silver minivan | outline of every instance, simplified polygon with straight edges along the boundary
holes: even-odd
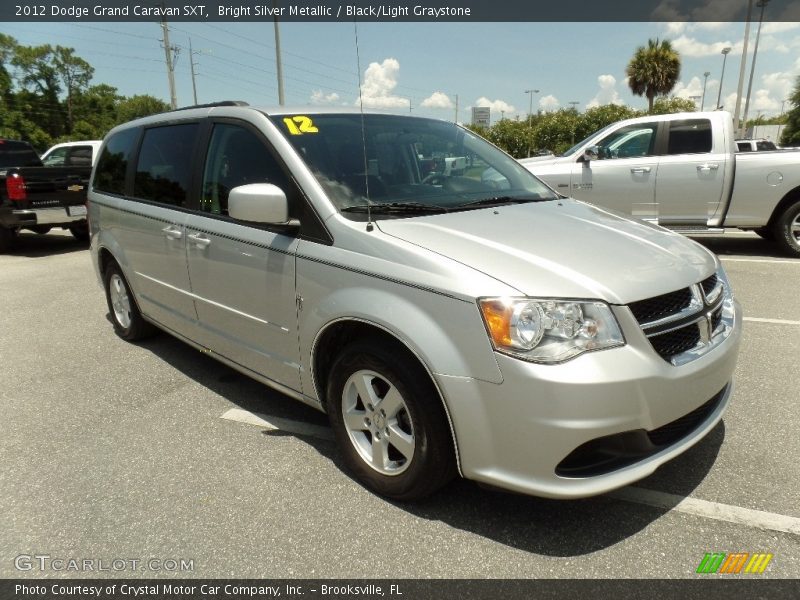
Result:
[[[457,475],[492,486],[552,498],[576,498],[602,493],[642,478],[701,440],[719,421],[731,399],[742,316],[719,260],[703,247],[673,232],[559,195],[501,151],[468,130],[450,122],[372,112],[260,109],[232,101],[150,116],[115,128],[106,136],[90,186],[91,253],[117,335],[132,342],[161,329],[287,395],[327,412],[345,464],[369,488],[393,499],[410,500],[431,493]]]

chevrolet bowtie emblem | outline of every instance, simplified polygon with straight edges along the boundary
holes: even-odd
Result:
[[[76,192],[80,191],[84,189],[84,185],[74,184],[67,187],[67,191]]]

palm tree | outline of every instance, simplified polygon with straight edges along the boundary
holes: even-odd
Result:
[[[648,111],[652,112],[655,95],[668,95],[675,86],[680,75],[680,56],[673,48],[669,40],[660,41],[656,38],[655,40],[649,38],[647,47],[642,46],[637,49],[626,69],[628,84],[634,94],[648,97]]]

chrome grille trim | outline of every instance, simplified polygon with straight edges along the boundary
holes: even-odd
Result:
[[[729,335],[733,327],[733,304],[731,295],[723,280],[715,274],[700,282],[678,291],[628,305],[653,349],[661,358],[675,366],[688,363],[707,353]],[[687,288],[692,299],[680,309],[668,315],[649,320],[638,318],[643,316],[642,306],[658,306],[662,299],[674,297],[678,294],[685,295]]]

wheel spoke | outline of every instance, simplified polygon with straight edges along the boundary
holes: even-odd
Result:
[[[378,399],[375,394],[372,384],[372,376],[368,374],[363,374],[362,376],[356,377],[354,383],[359,396],[365,406],[368,403],[375,405]]]
[[[379,439],[375,436],[373,436],[372,445],[372,462],[374,467],[382,471],[385,471],[388,465],[388,444],[384,436]]]
[[[387,418],[391,419],[395,418],[398,412],[405,406],[401,395],[393,385],[379,404],[378,407],[383,410]]]
[[[364,420],[366,415],[365,411],[359,411],[354,410],[343,413],[345,424],[350,431],[365,431],[369,429],[365,424]]]
[[[413,435],[410,435],[400,429],[396,423],[389,425],[390,435],[387,441],[395,448],[409,461],[413,458],[413,456],[415,445]]]

